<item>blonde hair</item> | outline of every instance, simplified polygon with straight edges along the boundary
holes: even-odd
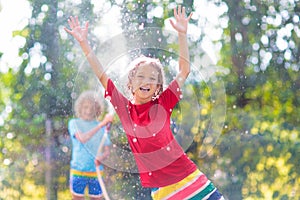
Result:
[[[127,86],[128,90],[132,93],[132,81],[137,71],[137,68],[140,66],[150,65],[156,69],[158,73],[158,80],[159,90],[156,96],[160,95],[163,91],[164,79],[165,81],[163,67],[161,63],[158,59],[153,58],[142,55],[134,60],[130,63],[130,67],[131,69],[128,74],[128,81]]]
[[[76,100],[74,106],[75,116],[79,118],[81,117],[82,108],[82,104],[86,101],[88,101],[93,104],[94,104],[94,117],[95,119],[99,117],[101,114],[103,106],[104,107],[101,100],[100,95],[93,91],[83,91]]]

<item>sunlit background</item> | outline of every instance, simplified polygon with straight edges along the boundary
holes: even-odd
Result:
[[[171,79],[176,65],[176,37],[168,20],[173,16],[173,8],[178,4],[184,4],[189,12],[194,12],[188,31],[192,68],[191,77],[185,89],[185,99],[181,103],[173,117],[178,126],[176,137],[189,156],[214,183],[227,199],[300,199],[299,155],[300,151],[299,125],[300,81],[299,66],[300,28],[299,24],[300,4],[299,0],[243,0],[239,1],[225,0],[178,1],[166,0],[162,1],[84,0],[0,0],[0,187],[0,199],[71,199],[68,185],[71,145],[67,128],[67,121],[74,116],[72,108],[74,100],[82,90],[89,89],[100,91],[97,81],[88,68],[79,46],[63,29],[67,25],[67,17],[78,15],[82,23],[90,21],[90,41],[100,59],[111,68],[107,71],[114,77],[125,77],[128,60],[139,53],[148,53],[164,61],[167,81]],[[149,190],[141,187],[136,173],[130,173],[131,158],[126,159],[128,144],[117,120],[111,134],[115,150],[112,154],[110,161],[115,163],[114,168],[109,162],[106,168],[105,180],[111,199],[150,199]],[[152,27],[159,27],[168,33],[151,45],[144,41],[145,52],[139,48],[139,44],[131,44],[141,31],[147,30]],[[161,47],[156,52],[147,47],[152,45]],[[115,79],[121,87],[123,81]],[[131,45],[138,48],[126,50]],[[190,104],[191,100],[197,104]]]

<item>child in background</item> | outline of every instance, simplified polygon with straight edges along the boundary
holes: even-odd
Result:
[[[103,166],[99,163],[109,155],[109,146],[111,143],[109,138],[106,139],[102,154],[97,155],[98,148],[104,134],[105,126],[112,121],[113,118],[111,114],[107,114],[104,119],[100,122],[97,120],[103,110],[100,98],[92,91],[86,91],[80,94],[75,103],[74,107],[76,118],[69,120],[68,127],[72,142],[72,154],[70,174],[70,191],[71,191],[73,200],[81,200],[85,199],[84,196],[85,189],[88,188],[89,196],[91,200],[98,200],[102,199],[102,191],[97,178],[96,165],[103,171]]]
[[[187,27],[192,14],[186,17],[184,7],[179,6],[173,10],[176,21],[170,20],[172,27],[178,32],[179,52],[179,71],[177,75],[164,91],[163,87],[164,81],[162,66],[159,60],[152,58],[142,56],[133,61],[133,69],[129,72],[128,79],[128,88],[134,98],[130,99],[126,98],[115,86],[113,82],[108,76],[92,49],[87,39],[88,29],[88,22],[81,28],[77,17],[70,17],[68,22],[71,29],[64,28],[70,34],[78,41],[91,67],[106,91],[105,96],[112,104],[121,121],[136,162],[143,187],[152,188],[152,199],[172,199],[176,200],[187,199],[204,199],[215,200],[224,199],[218,190],[186,155],[183,150],[174,137],[170,129],[170,119],[173,109],[182,97],[181,88],[190,72],[189,54],[187,42]]]

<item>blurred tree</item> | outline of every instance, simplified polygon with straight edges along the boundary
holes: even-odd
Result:
[[[6,89],[5,94],[9,100],[1,104],[6,109],[11,108],[11,111],[5,120],[5,125],[0,133],[10,137],[3,137],[1,145],[3,159],[8,161],[0,164],[5,181],[1,184],[0,198],[9,199],[18,199],[25,197],[32,199],[39,199],[43,198],[52,199],[58,199],[58,194],[59,182],[63,179],[67,189],[66,178],[68,173],[67,169],[70,153],[64,144],[64,135],[67,135],[66,124],[67,118],[72,115],[72,80],[76,74],[76,70],[69,61],[74,57],[70,51],[70,47],[71,43],[61,40],[60,35],[63,29],[62,23],[66,25],[66,18],[71,14],[68,10],[69,6],[74,6],[73,2],[42,0],[31,0],[32,12],[32,17],[29,19],[28,24],[23,30],[14,32],[14,36],[24,37],[27,40],[25,46],[19,50],[20,57],[23,61],[16,72],[12,68],[5,74],[1,76],[4,80],[3,83]],[[79,12],[82,10],[90,10],[92,6],[90,2],[85,2],[72,11]],[[91,13],[87,12],[86,18],[90,18]],[[46,194],[44,187],[46,187]]]
[[[297,196],[299,175],[295,163],[299,161],[295,153],[299,148],[299,107],[299,34],[299,5],[297,1],[225,1],[228,7],[228,11],[225,17],[229,18],[228,28],[224,29],[222,55],[219,64],[228,68],[233,72],[225,77],[228,105],[226,125],[224,131],[224,136],[220,142],[219,156],[213,158],[225,165],[230,165],[229,170],[222,171],[227,183],[224,191],[233,199],[279,199],[300,198]],[[282,191],[282,185],[288,186]]]

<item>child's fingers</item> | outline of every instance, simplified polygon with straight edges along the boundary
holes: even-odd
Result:
[[[69,19],[68,18],[68,23],[71,29],[74,29],[75,26],[73,22],[73,18],[71,15]]]
[[[70,17],[67,21],[69,25],[69,26],[72,30],[72,24],[70,20]]]
[[[178,11],[177,11],[179,18],[182,14],[181,9],[181,5],[178,6]]]
[[[75,25],[73,16],[70,16],[69,21],[70,19],[70,23],[72,24],[73,27]]]
[[[101,165],[101,162],[96,158],[94,162],[97,167]]]
[[[74,28],[79,25],[78,21],[78,17],[76,15],[75,18],[72,16],[71,15],[70,20],[71,18],[72,28]]]
[[[182,8],[181,16],[184,17],[185,15],[185,7]]]
[[[193,14],[192,12],[191,12],[187,19],[189,21],[191,18]]]
[[[174,16],[177,20],[178,18],[178,16],[176,8],[175,7],[173,11],[174,12]]]
[[[169,19],[171,20],[169,20],[171,25],[174,29],[176,29],[175,24],[173,21],[173,20]]]
[[[78,16],[75,16],[75,22],[77,26],[79,25]]]
[[[89,24],[88,20],[85,24],[85,28],[87,31]]]
[[[71,34],[72,31],[68,29],[65,27],[64,26],[64,30],[68,33]]]

